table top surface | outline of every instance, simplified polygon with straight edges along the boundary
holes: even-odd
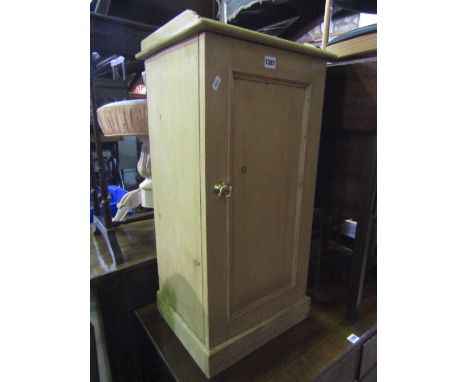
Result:
[[[367,291],[363,298],[360,319],[354,323],[348,323],[344,321],[345,308],[343,302],[333,303],[324,303],[312,298],[311,313],[310,317],[263,346],[223,372],[209,380],[219,381],[288,381],[313,380],[320,376],[332,367],[337,360],[376,331],[377,316],[376,311],[377,300],[375,290]],[[136,310],[136,314],[154,346],[176,381],[186,382],[209,381],[157,311],[156,302]],[[353,345],[346,339],[352,333],[360,337],[359,342]]]
[[[121,225],[116,228],[116,234],[124,259],[124,264],[116,265],[108,250],[107,245],[103,237],[99,234],[90,233],[90,277],[92,281],[115,272],[124,271],[130,267],[134,267],[149,261],[156,261],[156,248],[154,220],[150,219],[125,225]]]

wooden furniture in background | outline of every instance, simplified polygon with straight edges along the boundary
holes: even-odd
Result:
[[[90,257],[91,311],[91,320],[95,330],[98,345],[97,349],[100,373],[109,376],[100,381],[111,380],[115,382],[140,381],[147,381],[154,380],[154,372],[152,368],[147,366],[153,362],[148,358],[150,349],[142,347],[142,338],[144,334],[134,314],[135,309],[150,303],[154,301],[158,285],[155,246],[154,224],[153,220],[147,220],[127,225],[123,225],[115,232],[120,245],[124,262],[120,264],[116,264],[108,249],[105,239],[101,236],[90,235],[91,242]]]
[[[310,309],[310,299],[305,295],[325,76],[325,60],[334,57],[314,47],[308,47],[199,17],[192,12],[186,11],[143,41],[139,58],[145,58],[150,137],[155,185],[154,199],[160,289],[157,300],[159,311],[203,371],[211,377],[307,317]]]
[[[327,51],[331,52],[337,55],[339,60],[348,60],[352,57],[363,56],[372,54],[374,56],[377,52],[377,33],[375,32],[356,37],[327,46]]]
[[[331,245],[337,248],[334,238],[339,232],[344,219],[354,219],[357,223],[354,248],[343,248],[351,263],[348,282],[348,302],[347,317],[354,320],[358,314],[366,270],[367,260],[370,255],[376,259],[376,230],[377,212],[376,187],[377,90],[377,58],[366,59],[331,65],[327,67],[327,77],[325,95],[315,207],[322,210],[323,231],[320,257],[313,259],[316,275],[321,262],[326,257]]]

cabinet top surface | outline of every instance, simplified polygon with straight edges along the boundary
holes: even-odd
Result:
[[[186,10],[153,33],[141,42],[141,50],[136,56],[137,59],[146,59],[165,48],[193,35],[203,32],[211,32],[253,42],[262,44],[303,54],[330,61],[335,61],[338,57],[332,53],[325,51],[311,45],[300,44],[276,37],[249,30],[232,25],[201,17],[193,11]]]

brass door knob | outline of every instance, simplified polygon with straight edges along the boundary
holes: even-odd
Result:
[[[217,194],[219,198],[225,198],[225,199],[229,198],[232,194],[232,192],[233,190],[231,185],[223,181],[219,183],[214,186],[214,190],[215,194]]]

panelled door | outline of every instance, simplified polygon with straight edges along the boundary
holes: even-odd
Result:
[[[324,68],[309,57],[205,32],[200,38],[201,79],[205,85],[201,92],[201,107],[205,129],[201,129],[202,166],[204,167],[206,212],[204,228],[205,246],[210,273],[207,278],[210,293],[207,297],[209,310],[210,346],[216,345],[260,323],[305,296],[310,239],[323,88],[323,77],[316,74]]]

